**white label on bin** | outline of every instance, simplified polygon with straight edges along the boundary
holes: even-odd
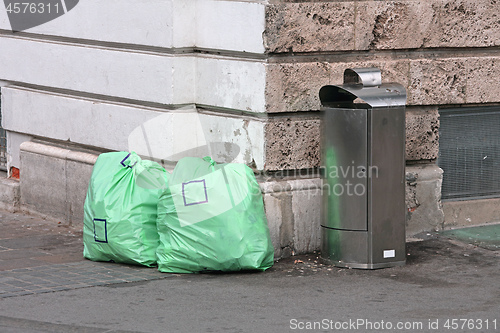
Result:
[[[386,258],[391,258],[395,257],[395,250],[384,250],[383,253],[383,257]]]

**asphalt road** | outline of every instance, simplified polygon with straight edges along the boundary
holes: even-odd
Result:
[[[12,297],[0,298],[0,332],[11,333],[72,332],[241,332],[349,332],[500,332],[500,252],[488,250],[429,234],[428,239],[407,244],[407,266],[369,271],[365,270],[343,269],[321,265],[314,254],[294,257],[277,262],[274,267],[263,273],[172,275],[165,274],[159,279],[120,283],[112,283],[66,290]],[[111,272],[122,265],[97,262],[98,267]]]

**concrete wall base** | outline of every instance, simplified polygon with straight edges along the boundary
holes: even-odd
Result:
[[[35,142],[25,142],[20,145],[21,175],[20,185],[21,189],[20,202],[23,210],[34,211],[52,217],[70,225],[83,225],[83,206],[93,166],[98,155]]]
[[[6,178],[6,174],[5,176],[1,175],[4,177],[0,177],[0,210],[3,210],[11,212],[16,212],[20,210],[20,182],[16,180]]]
[[[443,208],[445,217],[444,220],[444,228],[447,229],[492,223],[500,222],[500,198],[494,198],[492,199],[485,199],[461,201],[449,201],[443,202]]]
[[[320,220],[321,194],[321,178],[313,178],[311,179],[296,179],[285,181],[270,180],[265,182],[261,182],[261,187],[263,194],[266,212],[272,240],[274,245],[276,258],[281,258],[288,257],[295,254],[312,252],[320,248],[321,233]]]
[[[406,232],[407,236],[412,236],[425,231],[432,231],[443,230],[444,214],[441,203],[442,170],[436,164],[422,164],[420,165],[412,165],[406,167],[406,203],[407,207],[406,228]]]

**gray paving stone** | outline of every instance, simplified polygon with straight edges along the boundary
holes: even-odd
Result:
[[[151,268],[99,262],[83,261],[71,263],[46,265],[30,268],[16,269],[5,271],[0,271],[0,298],[28,295],[35,293],[42,293],[85,288],[95,286],[102,286],[142,281],[162,279],[171,276],[160,272],[155,268]]]

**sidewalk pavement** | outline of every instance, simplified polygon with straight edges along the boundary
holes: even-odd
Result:
[[[407,266],[375,270],[343,269],[320,264],[316,253],[291,257],[279,261],[267,272],[220,274],[165,274],[151,268],[83,260],[82,230],[30,215],[0,212],[0,333],[81,332],[290,332],[297,331],[320,332],[346,331],[365,332],[396,331],[419,332],[500,332],[500,250],[493,251],[447,238],[434,233],[423,234],[422,239],[407,243]]]
[[[64,225],[60,222],[45,220],[39,217],[25,214],[15,214],[3,211],[0,211],[0,271],[29,268],[54,264],[62,264],[81,261],[83,260],[82,256],[83,246],[81,229],[73,228]]]

